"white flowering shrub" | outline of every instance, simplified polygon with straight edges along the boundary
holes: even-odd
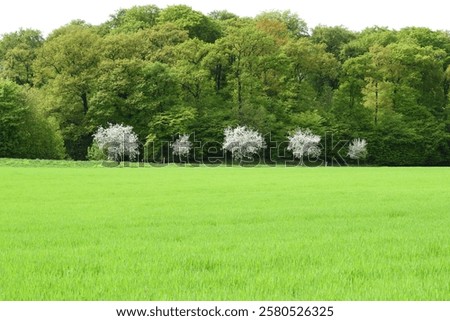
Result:
[[[190,135],[184,134],[179,137],[176,141],[170,145],[173,149],[173,153],[174,155],[182,157],[182,156],[187,157],[192,147],[192,144],[189,140]]]
[[[321,154],[321,150],[319,144],[321,139],[319,135],[315,135],[308,129],[299,129],[290,136],[288,136],[289,144],[287,150],[292,151],[295,158],[301,159],[305,156],[312,157],[317,157]]]
[[[93,135],[95,144],[97,144],[99,148],[107,154],[108,159],[120,162],[126,156],[128,156],[130,160],[134,160],[138,154],[139,143],[137,135],[133,132],[133,128],[131,126],[127,126],[116,124],[109,124],[109,127],[105,128],[100,126],[95,134]]]
[[[239,126],[235,128],[228,127],[224,131],[225,137],[222,148],[231,152],[234,159],[241,160],[245,158],[249,158],[253,155],[257,154],[260,150],[266,147],[265,141],[261,134],[256,131],[246,128],[246,126]]]
[[[367,141],[364,139],[356,138],[350,143],[349,148],[347,155],[352,159],[356,159],[358,162],[358,166],[359,164],[359,160],[361,159],[365,159],[367,156]]]

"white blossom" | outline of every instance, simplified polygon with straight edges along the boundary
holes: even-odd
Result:
[[[235,128],[228,127],[224,130],[225,140],[224,138],[223,149],[231,152],[234,159],[238,160],[242,160],[244,158],[249,158],[253,155],[258,153],[262,149],[266,147],[265,141],[261,134],[256,131],[246,128],[246,126],[239,126]]]
[[[361,139],[357,138],[351,142],[349,146],[349,150],[347,154],[351,159],[357,159],[355,160],[363,159],[367,157],[367,143],[365,139]]]
[[[190,135],[186,134],[182,135],[173,143],[171,145],[173,149],[173,153],[174,155],[183,156],[188,156],[190,151],[192,147],[192,143],[189,140]]]
[[[299,129],[288,137],[289,143],[287,150],[292,151],[295,158],[301,159],[303,156],[314,157],[318,157],[321,153],[320,146],[319,148],[319,143],[321,139],[319,135],[315,135],[308,129],[303,130]]]
[[[108,128],[99,127],[97,131],[93,136],[94,138],[94,142],[98,145],[100,149],[106,152],[109,160],[113,160],[118,161],[122,160],[125,156],[129,156],[130,160],[134,160],[138,154],[138,150],[139,144],[137,135],[133,131],[132,126],[127,126],[116,124],[109,124]]]

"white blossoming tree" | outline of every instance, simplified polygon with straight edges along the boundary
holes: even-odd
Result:
[[[139,152],[139,144],[137,135],[133,131],[132,126],[126,126],[119,124],[110,124],[106,129],[100,126],[95,134],[93,135],[95,144],[104,152],[105,152],[109,160],[113,160],[119,162],[128,156],[130,160],[134,160]]]
[[[356,138],[350,143],[349,148],[347,155],[352,159],[356,159],[359,167],[359,163],[360,159],[365,159],[367,156],[367,141],[364,139]]]
[[[183,157],[187,157],[189,154],[192,147],[192,143],[189,140],[190,135],[184,134],[179,137],[176,141],[170,145],[173,149],[173,154],[176,156]]]
[[[294,157],[303,161],[304,156],[311,157],[317,157],[321,154],[321,150],[319,146],[320,140],[321,140],[320,136],[314,134],[308,129],[297,129],[292,135],[288,136],[289,144],[287,150],[292,151]]]
[[[238,160],[242,160],[246,158],[251,158],[251,156],[256,154],[262,149],[266,147],[264,139],[262,135],[256,131],[249,129],[245,126],[239,126],[235,128],[228,127],[224,131],[225,138],[223,144],[223,149],[231,152],[234,159]]]

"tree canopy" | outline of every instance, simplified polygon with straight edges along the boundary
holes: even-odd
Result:
[[[395,30],[375,26],[356,33],[342,26],[318,26],[311,30],[298,15],[289,11],[275,11],[263,12],[254,18],[240,17],[228,11],[216,11],[206,15],[185,5],[170,6],[164,9],[149,5],[119,10],[103,23],[95,27],[77,19],[55,30],[46,39],[39,30],[24,29],[0,36],[0,157],[59,158],[85,159],[96,129],[111,123],[132,126],[142,146],[160,144],[150,154],[156,162],[172,144],[177,135],[187,134],[206,144],[223,143],[224,129],[245,126],[280,142],[287,141],[288,135],[298,128],[308,128],[325,143],[330,132],[335,140],[349,141],[360,136],[367,141],[367,163],[383,165],[450,165],[450,32],[414,27]],[[325,161],[338,156],[339,151],[332,149],[321,155]],[[201,157],[207,157],[210,153],[207,148],[199,152]]]

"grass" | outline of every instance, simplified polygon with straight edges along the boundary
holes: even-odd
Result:
[[[450,300],[450,168],[237,168],[186,168],[172,167],[156,168],[22,167],[0,166],[0,300]]]

